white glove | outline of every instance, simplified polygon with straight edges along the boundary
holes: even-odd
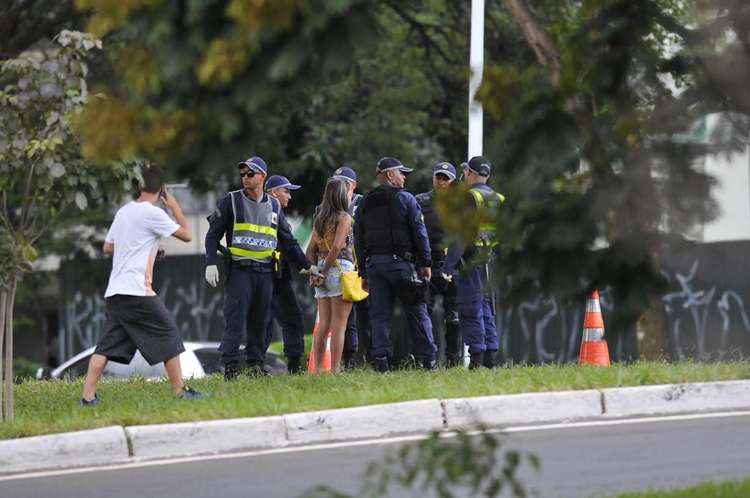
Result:
[[[216,287],[219,281],[219,273],[217,265],[210,265],[206,267],[205,274],[205,279],[210,286]]]

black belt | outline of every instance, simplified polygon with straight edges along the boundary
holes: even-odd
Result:
[[[414,262],[415,260],[414,255],[410,252],[405,252],[401,254],[395,253],[388,253],[382,252],[384,253],[371,253],[367,256],[391,256],[395,259],[396,258],[400,258],[408,262]]]
[[[232,263],[235,266],[243,268],[254,268],[271,269],[274,265],[273,261],[269,262],[261,262],[253,260],[233,260]]]

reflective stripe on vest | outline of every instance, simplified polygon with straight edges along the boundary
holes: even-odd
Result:
[[[277,245],[277,231],[278,215],[273,206],[273,202],[270,197],[264,202],[255,202],[245,200],[241,191],[230,192],[234,218],[232,237],[229,249],[233,260],[249,259],[261,262],[270,262]],[[242,208],[238,214],[238,207]]]
[[[494,248],[498,243],[496,239],[496,226],[494,218],[494,210],[505,201],[505,197],[501,194],[496,192],[486,192],[494,197],[486,201],[484,191],[475,188],[468,190],[474,198],[480,212],[479,215],[478,236],[474,242],[474,246]]]

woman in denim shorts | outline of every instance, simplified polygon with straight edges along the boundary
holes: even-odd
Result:
[[[352,233],[352,218],[348,213],[348,208],[351,201],[351,192],[344,180],[332,178],[328,182],[323,193],[323,201],[318,210],[313,225],[313,231],[306,255],[310,261],[316,261],[323,277],[311,277],[311,284],[315,286],[315,293],[318,311],[318,332],[315,336],[313,346],[315,358],[315,371],[319,372],[326,348],[326,340],[329,333],[331,338],[331,369],[335,374],[341,370],[341,357],[343,349],[346,325],[353,304],[342,300],[341,272],[354,270],[354,263]]]

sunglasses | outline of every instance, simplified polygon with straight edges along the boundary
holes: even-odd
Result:
[[[248,178],[252,178],[258,173],[254,171],[248,171],[244,172],[240,172],[239,174],[241,178],[244,178],[246,175]]]

